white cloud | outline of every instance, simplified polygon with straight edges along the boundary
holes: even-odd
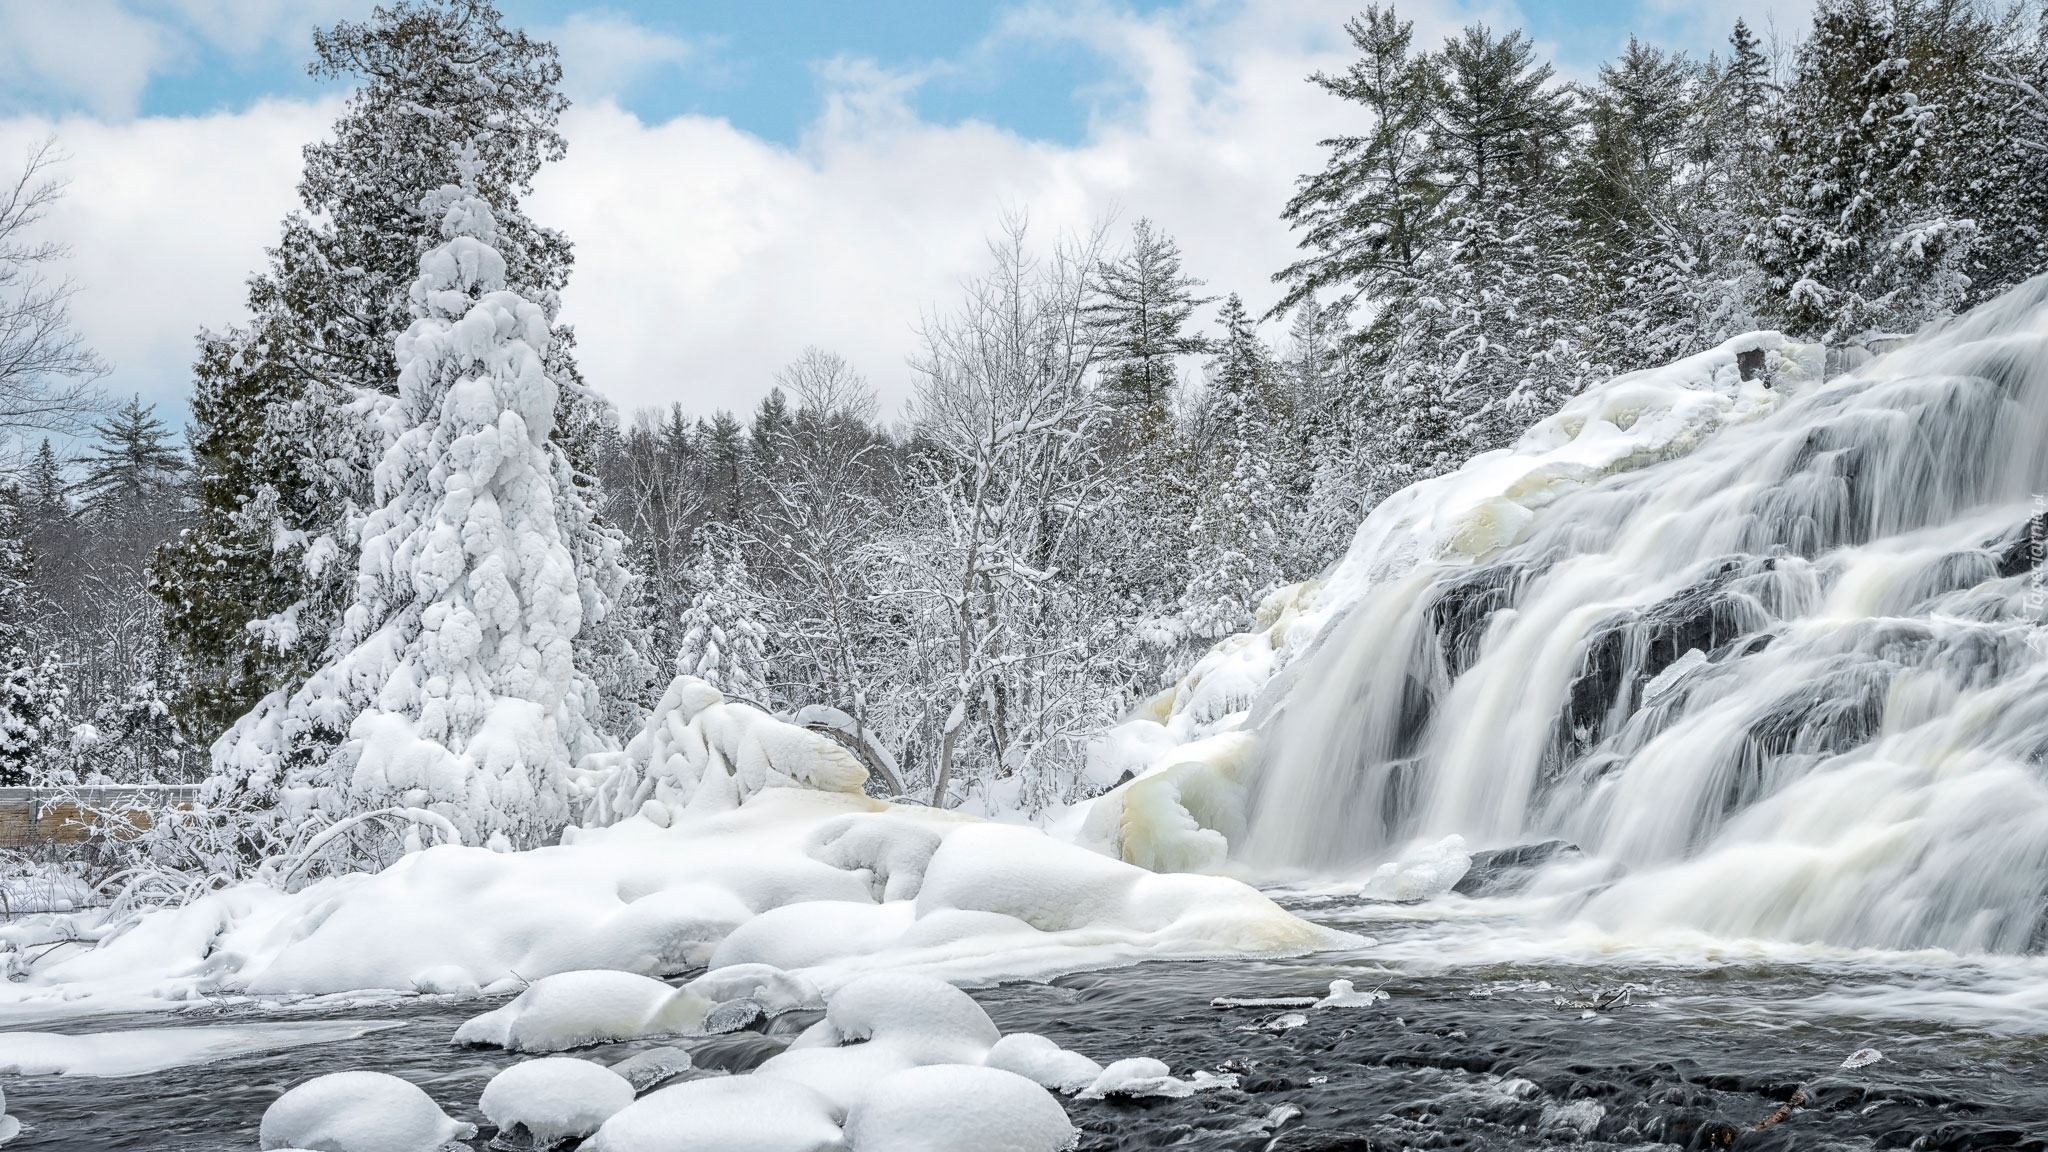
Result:
[[[570,96],[579,103],[607,97],[619,97],[666,71],[688,68],[701,80],[721,81],[728,73],[714,55],[715,45],[649,28],[622,14],[606,10],[573,13],[557,26],[535,30],[536,35],[558,47],[564,70],[564,84]]]
[[[174,42],[161,25],[138,15],[111,0],[75,0],[60,5],[33,0],[0,0],[0,95],[14,102],[36,97],[88,108],[102,116],[123,116],[132,113],[151,74],[176,51]]]
[[[1278,295],[1268,279],[1295,251],[1278,213],[1298,174],[1321,164],[1317,140],[1356,125],[1355,115],[1302,79],[1312,69],[1341,67],[1349,58],[1341,28],[1354,0],[1255,0],[1241,7],[1197,6],[1138,17],[1097,6],[1043,3],[1016,13],[994,36],[1064,37],[1092,46],[1124,77],[1076,146],[1029,140],[979,122],[937,126],[916,116],[909,101],[921,78],[846,59],[820,69],[829,91],[823,112],[794,148],[768,142],[719,119],[691,115],[648,125],[603,97],[577,106],[564,123],[570,158],[542,174],[529,211],[575,239],[579,263],[565,300],[588,377],[626,408],[680,402],[690,411],[750,407],[806,343],[844,353],[895,401],[905,395],[920,314],[945,305],[985,257],[984,238],[1008,209],[1028,212],[1040,237],[1086,227],[1107,213],[1149,216],[1181,240],[1191,272],[1263,309]],[[238,320],[244,283],[292,202],[300,145],[324,132],[336,106],[280,101],[235,114],[112,122],[78,117],[56,125],[72,162],[73,191],[51,228],[74,245],[80,323],[120,369],[110,386],[180,403],[195,330]],[[702,66],[691,44],[653,45],[636,55],[607,38],[618,29],[593,16],[571,60],[597,61],[612,50],[619,70]],[[1429,46],[1475,15],[1513,27],[1512,8],[1404,5]],[[51,125],[0,119],[0,160]]]

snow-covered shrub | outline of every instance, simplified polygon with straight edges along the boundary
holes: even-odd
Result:
[[[859,794],[868,774],[858,757],[830,737],[778,719],[751,705],[727,702],[719,690],[700,678],[682,674],[673,681],[641,730],[622,751],[597,753],[584,759],[575,772],[577,793],[584,798],[583,825],[600,827],[637,814],[666,826],[674,813],[688,809],[701,812],[729,809],[766,787],[791,786]]]

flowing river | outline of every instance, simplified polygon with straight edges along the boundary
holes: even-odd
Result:
[[[2048,1149],[2048,966],[2022,959],[1968,963],[1940,955],[1715,953],[1514,959],[1544,934],[1545,922],[1524,920],[1510,901],[1452,900],[1421,908],[1294,892],[1283,899],[1309,917],[1377,938],[1371,950],[1296,960],[1155,963],[975,992],[1003,1031],[1034,1031],[1097,1058],[1152,1054],[1175,1067],[1237,1072],[1237,1085],[1177,1100],[1066,1102],[1087,1150],[1166,1148],[1346,1152],[1406,1148],[1537,1149],[1567,1143],[1602,1149],[1921,1149],[1983,1152]],[[455,1026],[491,1003],[406,1000],[313,1006],[231,1002],[206,1011],[70,1021],[65,1031],[337,1020],[403,1023],[361,1036],[125,1077],[8,1077],[7,1108],[26,1123],[17,1149],[254,1150],[261,1113],[286,1087],[323,1072],[375,1068],[416,1081],[457,1117],[484,1123],[474,1104],[489,1077],[522,1057],[450,1045]],[[778,1051],[813,1014],[799,1013],[724,1037],[605,1045],[573,1054],[610,1063],[665,1042],[692,1050],[696,1076],[744,1071]],[[1214,1008],[1213,999],[1315,995],[1337,977],[1388,993],[1386,1001],[1358,1009]],[[1758,1128],[1805,1085],[1805,1102],[1777,1123]],[[1874,1048],[1881,1060],[1843,1071],[1845,1056]],[[473,1146],[485,1150],[495,1134],[486,1126]]]

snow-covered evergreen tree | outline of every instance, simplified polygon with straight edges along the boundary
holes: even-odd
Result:
[[[61,748],[68,725],[65,719],[66,685],[53,656],[38,658],[29,651],[35,642],[27,625],[33,613],[31,579],[33,560],[21,493],[10,484],[0,483],[0,787],[31,784]]]
[[[582,594],[596,582],[573,547],[581,522],[565,451],[552,439],[562,388],[548,375],[549,305],[507,287],[495,213],[477,191],[474,159],[462,165],[465,183],[429,194],[421,210],[441,221],[442,243],[424,255],[411,293],[415,322],[396,342],[400,394],[371,413],[388,445],[374,473],[376,506],[356,525],[359,554],[353,597],[323,665],[294,693],[274,692],[215,747],[220,790],[269,815],[282,835],[313,813],[331,821],[384,808],[424,809],[453,824],[467,842],[532,845],[546,838],[567,816],[563,774],[579,755],[602,748],[587,672],[577,666],[575,640],[589,615]]]
[[[692,575],[699,589],[680,621],[681,642],[675,660],[675,673],[704,679],[729,697],[769,706],[767,646],[769,632],[762,619],[762,605],[750,579],[744,557],[734,543],[715,534],[705,542]]]
[[[1240,298],[1234,293],[1225,302],[1218,318],[1223,330],[1209,368],[1204,417],[1204,467],[1189,559],[1190,583],[1181,598],[1181,619],[1189,635],[1210,639],[1244,629],[1265,592],[1279,581],[1279,534],[1276,519],[1282,502],[1272,470],[1273,431],[1285,423],[1270,418],[1277,401],[1278,369]]]
[[[191,446],[197,473],[198,521],[155,565],[153,582],[179,655],[178,712],[196,739],[211,739],[268,692],[296,688],[327,651],[352,595],[351,519],[372,501],[373,472],[384,445],[366,433],[366,409],[396,392],[395,340],[413,320],[408,292],[421,254],[440,242],[440,220],[419,215],[422,197],[456,178],[451,159],[466,144],[478,149],[477,190],[496,207],[507,283],[540,302],[565,284],[572,258],[566,238],[529,222],[515,210],[541,165],[563,155],[561,69],[554,47],[507,26],[489,0],[401,0],[314,34],[314,77],[359,79],[330,136],[305,148],[300,210],[287,217],[267,269],[250,281],[250,326],[203,337],[195,373]],[[594,438],[607,421],[600,402],[577,382],[568,332],[558,330],[548,350],[550,372],[569,394],[556,427],[582,489],[594,471]],[[583,645],[612,645],[607,628],[593,628],[578,638]]]
[[[1202,352],[1207,344],[1199,333],[1184,330],[1196,307],[1207,302],[1193,293],[1204,282],[1183,272],[1179,245],[1146,218],[1134,224],[1130,246],[1116,258],[1102,261],[1094,274],[1093,298],[1083,312],[1100,346],[1101,386],[1117,408],[1136,418],[1139,437],[1156,436],[1164,425],[1178,380],[1177,358]]]
[[[1329,292],[1339,313],[1372,306],[1397,293],[1402,280],[1412,275],[1436,229],[1438,207],[1445,194],[1429,132],[1441,94],[1440,63],[1430,54],[1413,52],[1413,22],[1398,20],[1393,9],[1373,5],[1345,26],[1359,57],[1341,76],[1317,73],[1309,78],[1329,93],[1362,106],[1372,125],[1367,135],[1337,137],[1321,142],[1332,151],[1322,172],[1303,177],[1281,216],[1302,233],[1300,246],[1312,253],[1274,276],[1289,287],[1276,312]]]
[[[1789,330],[1832,343],[1874,333],[1905,333],[1953,311],[1962,303],[1969,285],[1966,267],[1978,226],[1942,194],[1940,138],[1958,109],[1922,98],[1916,83],[1926,72],[1911,52],[1912,23],[1921,5],[1877,0],[1823,0],[1815,14],[1813,31],[1797,52],[1794,77],[1786,92],[1760,223],[1749,244],[1762,275],[1762,305]]]

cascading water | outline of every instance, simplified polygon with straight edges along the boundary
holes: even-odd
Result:
[[[1238,855],[1256,865],[1324,870],[1382,859],[1414,840],[1458,833],[1479,847],[1563,839],[1581,850],[1547,876],[1551,891],[1577,891],[1568,908],[1612,929],[1685,924],[1719,934],[1862,946],[2012,952],[2048,950],[2048,648],[2038,553],[2048,481],[2048,279],[2043,279],[1843,376],[1789,384],[1774,412],[1712,432],[1691,452],[1597,479],[1536,508],[1506,546],[1384,568],[1260,702],[1263,757]],[[1345,565],[1368,570],[1387,543],[1362,533]]]

